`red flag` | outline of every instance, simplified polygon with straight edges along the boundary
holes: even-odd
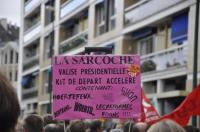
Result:
[[[160,117],[157,112],[153,106],[150,102],[150,101],[145,95],[144,91],[142,89],[142,116],[140,121],[145,122],[149,124],[151,124],[158,120]]]
[[[187,125],[189,120],[191,116],[198,115],[200,115],[200,85],[198,85],[184,100],[172,113],[165,115],[163,117],[162,116],[160,120],[168,118],[169,119],[171,119],[175,121],[179,124],[184,127],[185,126]]]

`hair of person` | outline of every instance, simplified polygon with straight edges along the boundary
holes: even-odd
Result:
[[[124,128],[124,132],[139,132],[139,129],[138,128],[134,126],[133,122],[127,121],[126,123],[125,121]]]
[[[69,130],[71,131],[69,132],[85,132],[85,128],[86,130],[85,125],[83,121],[77,121],[73,122],[70,126]]]
[[[103,131],[104,130],[107,132],[109,132],[112,128],[113,124],[113,120],[109,119],[108,119],[104,121],[103,125],[102,129],[103,127]]]
[[[184,127],[185,131],[188,132],[200,132],[200,130],[199,129],[195,127],[190,125],[191,126],[188,126]]]
[[[53,116],[51,114],[47,114],[43,116],[43,123],[44,127],[49,124],[53,124],[51,123],[55,124],[57,123],[54,119],[53,121]]]
[[[101,121],[97,120],[93,120],[95,121],[92,121],[91,126],[90,125],[91,132],[99,132],[97,131],[101,129],[101,124],[102,126]]]
[[[51,123],[51,124],[46,125],[44,129],[44,132],[64,132],[64,126],[59,125]]]
[[[17,95],[13,87],[7,78],[0,72],[0,132],[10,132],[14,131],[16,125],[18,120],[18,118],[20,114],[20,106],[19,104]]]
[[[175,122],[171,120],[167,119],[165,120],[163,120],[158,122],[154,124],[149,128],[147,132],[185,132],[185,130],[179,125]]]
[[[43,130],[43,120],[39,115],[31,114],[32,115],[27,115],[29,116],[25,117],[23,125],[23,130],[24,128],[25,132],[42,132]]]

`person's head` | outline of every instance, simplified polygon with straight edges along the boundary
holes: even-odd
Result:
[[[85,124],[81,121],[76,121],[71,124],[69,130],[70,128],[70,132],[85,132],[86,128],[85,129]]]
[[[123,121],[122,121],[119,119],[113,119],[112,125],[112,129],[123,129]]]
[[[128,121],[124,123],[124,132],[133,132],[133,123],[129,121]],[[140,131],[135,131],[138,132]]]
[[[92,121],[91,126],[90,125],[91,132],[98,132],[102,131],[102,127],[101,124],[102,126],[101,121],[97,120],[93,120],[95,121]]]
[[[134,129],[137,129],[138,131],[139,132],[146,132],[149,127],[149,125],[147,123],[143,122],[137,122],[136,124],[135,122]]]
[[[53,120],[53,116],[51,114],[47,114],[43,116],[43,120],[44,124],[43,122],[44,127],[49,124],[53,124],[51,123],[56,124],[56,122],[57,121]]]
[[[184,127],[185,131],[188,132],[200,132],[200,130],[197,128],[193,126],[188,126]]]
[[[43,122],[42,118],[38,115],[37,115],[31,114],[33,115],[29,115],[24,119],[23,126],[23,132],[43,132]]]
[[[20,114],[20,108],[16,92],[15,91],[8,79],[1,73],[0,74],[0,131],[3,132],[10,132],[14,131],[16,124],[17,124],[18,118]]]
[[[173,121],[171,120],[162,120],[164,121],[160,121],[154,124],[149,128],[147,132],[185,132],[185,130],[179,125]]]
[[[112,128],[113,124],[113,120],[111,119],[106,119],[103,124],[103,125],[102,129],[106,131],[107,132],[109,132]]]
[[[123,132],[123,130],[119,129],[111,129],[110,132]]]
[[[54,124],[49,124],[45,126],[44,131],[45,132],[64,132],[64,127],[60,125]]]
[[[86,120],[84,121],[86,132],[88,132],[89,131],[90,132],[90,130],[91,121]]]

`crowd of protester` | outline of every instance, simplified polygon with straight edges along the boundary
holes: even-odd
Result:
[[[57,121],[53,119],[52,115],[48,114],[42,117],[36,114],[30,114],[25,117],[22,122],[22,125],[18,125],[18,129],[17,127],[18,132],[199,132],[199,129],[196,128],[192,126],[188,126],[184,128],[179,125],[173,121],[171,120],[163,120],[156,123],[152,125],[151,126],[146,123],[142,122],[135,122],[132,120],[126,120],[112,119],[88,120],[90,119],[84,120],[76,120],[61,122],[63,121]]]
[[[144,122],[135,122],[132,120],[107,119],[91,120],[75,120],[67,121],[63,122],[54,120],[51,114],[47,114],[49,115],[42,116],[35,114],[30,114],[21,119],[19,118],[20,114],[20,107],[16,93],[13,88],[9,81],[0,72],[0,132],[199,132],[199,129],[192,126],[188,126],[184,128],[179,125],[171,120],[163,120],[156,123],[151,126]]]

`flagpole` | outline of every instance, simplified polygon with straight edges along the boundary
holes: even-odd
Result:
[[[199,21],[199,0],[196,0],[196,6],[195,21],[195,31],[193,32],[195,32],[194,36],[195,34],[194,39],[194,54],[193,69],[193,87],[194,89],[197,85],[197,79],[198,65],[197,67],[198,63],[198,37]],[[193,116],[192,121],[193,126],[197,126],[197,119],[198,118],[194,117]]]

